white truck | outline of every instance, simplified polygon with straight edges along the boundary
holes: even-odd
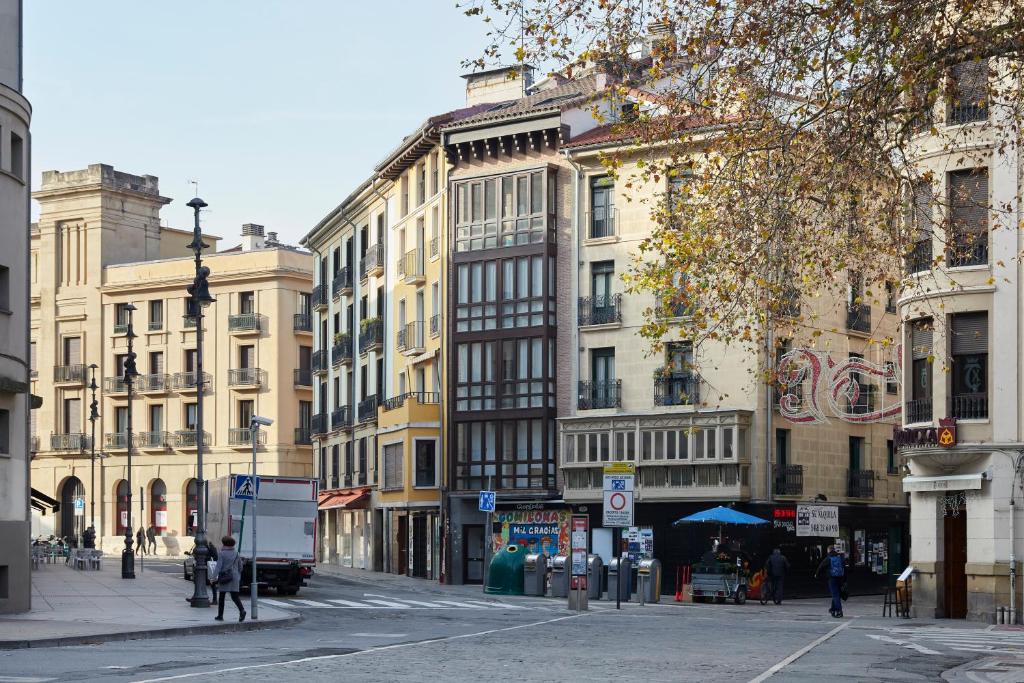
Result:
[[[219,546],[223,536],[229,535],[236,539],[236,549],[243,559],[242,586],[250,585],[251,577],[253,501],[245,495],[256,493],[256,520],[257,580],[259,586],[275,587],[280,595],[294,595],[314,572],[318,495],[316,479],[278,476],[259,476],[254,484],[248,474],[233,474],[209,482],[209,508],[207,514],[207,537]]]

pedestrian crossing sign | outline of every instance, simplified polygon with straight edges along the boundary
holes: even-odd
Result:
[[[232,498],[238,500],[253,500],[258,496],[259,482],[259,478],[248,475],[233,475],[232,490]]]

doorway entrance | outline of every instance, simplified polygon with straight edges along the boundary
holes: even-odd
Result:
[[[60,528],[57,535],[73,540],[77,545],[78,538],[85,529],[84,486],[77,477],[72,476],[65,481],[61,490],[60,503]]]
[[[962,619],[967,617],[967,581],[966,577],[967,541],[966,508],[962,506],[955,513],[947,511],[944,517],[944,614],[946,618]]]
[[[463,534],[464,581],[468,584],[479,584],[483,583],[485,553],[484,552],[484,525],[464,525]]]
[[[407,515],[403,514],[397,517],[398,525],[398,546],[397,561],[398,561],[397,574],[408,574],[409,527]]]
[[[412,549],[412,576],[419,578],[427,578],[427,547],[428,517],[424,514],[417,514],[412,517],[413,522]]]

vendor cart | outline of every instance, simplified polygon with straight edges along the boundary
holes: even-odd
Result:
[[[745,604],[748,588],[746,572],[742,570],[741,564],[737,558],[737,563],[733,565],[726,562],[693,565],[690,589],[694,601],[713,599],[717,602],[722,603],[731,598],[736,604]]]

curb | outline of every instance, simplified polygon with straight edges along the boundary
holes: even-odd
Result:
[[[100,634],[24,640],[0,640],[0,651],[7,650],[101,644],[107,642],[151,639],[201,634],[247,632],[292,625],[302,620],[302,615],[298,613],[270,621],[250,621],[239,623],[202,625]]]

